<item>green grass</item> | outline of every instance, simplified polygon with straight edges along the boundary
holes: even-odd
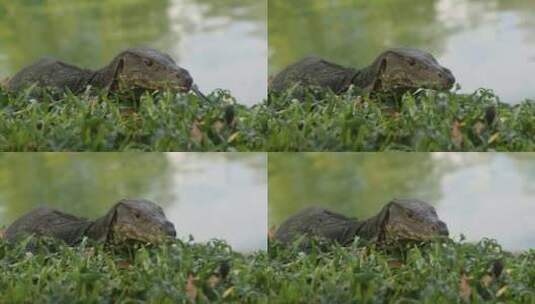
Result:
[[[374,99],[358,97],[352,92],[339,96],[329,93],[316,94],[309,91],[305,96],[305,102],[299,102],[292,98],[291,92],[281,95],[269,96],[268,104],[262,112],[270,112],[269,132],[265,133],[265,149],[273,150],[380,151],[390,150],[413,151],[535,151],[535,102],[527,101],[515,107],[503,103],[490,91],[480,90],[471,95],[425,91],[415,95],[406,94],[395,102],[380,96]]]
[[[272,262],[269,268],[273,278],[269,287],[276,302],[293,303],[453,303],[471,302],[475,303],[487,301],[498,302],[535,303],[535,251],[531,251],[515,256],[502,250],[494,241],[484,240],[477,244],[460,243],[451,241],[444,243],[433,243],[423,248],[413,247],[396,254],[386,254],[384,250],[380,250],[373,247],[361,247],[353,246],[349,248],[334,246],[328,251],[314,251],[308,255],[280,248],[271,249]]]
[[[194,300],[200,302],[265,302],[266,295],[261,284],[261,265],[268,265],[266,253],[246,256],[234,252],[223,242],[215,241],[202,245],[179,241],[155,248],[141,247],[131,253],[113,253],[101,246],[90,247],[83,244],[74,248],[66,247],[58,242],[46,241],[46,246],[38,247],[36,254],[26,253],[25,244],[12,246],[0,241],[0,303],[137,303],[144,301],[151,303],[187,303]]]
[[[139,102],[122,101],[115,97],[108,97],[104,95],[97,97],[66,95],[59,100],[48,97],[39,102],[25,95],[14,97],[0,92],[0,150],[9,151],[116,151],[131,150],[154,151],[185,150],[233,150],[232,141],[237,135],[235,111],[241,112],[246,111],[245,107],[236,105],[227,92],[217,91],[209,96],[213,102],[206,102],[193,95],[175,95],[167,93],[154,95],[144,95]]]
[[[209,102],[192,95],[175,95],[167,93],[143,96],[139,102],[134,103],[103,95],[96,97],[65,95],[60,99],[46,98],[38,102],[25,95],[11,96],[0,90],[0,151],[123,151],[127,150],[160,151],[376,151],[393,150],[416,151],[535,151],[535,101],[526,101],[514,107],[503,103],[491,91],[481,90],[471,95],[448,93],[421,92],[415,96],[406,93],[399,102],[392,102],[384,97],[359,97],[350,92],[341,96],[328,93],[306,93],[303,103],[293,99],[291,92],[280,95],[270,95],[264,102],[252,107],[241,106],[228,92],[217,90],[208,96]]]
[[[384,303],[388,301],[400,303],[460,303],[470,301],[476,303],[485,301],[519,303],[533,303],[535,299],[535,250],[516,255],[505,252],[493,241],[484,240],[476,245],[454,242],[434,243],[424,248],[409,247],[403,254],[388,254],[376,248],[354,246],[347,248],[333,246],[322,252],[314,250],[308,255],[272,243],[269,253],[261,252],[245,255],[234,252],[222,242],[216,241],[203,245],[179,241],[156,248],[138,248],[130,254],[113,253],[98,246],[93,249],[84,244],[74,248],[65,247],[58,243],[48,243],[48,247],[42,247],[34,254],[26,253],[24,243],[13,247],[0,240],[0,303],[134,303],[145,301],[152,303],[224,302],[233,303]]]

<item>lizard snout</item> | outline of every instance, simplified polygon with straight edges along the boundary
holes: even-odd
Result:
[[[456,80],[450,70],[446,69],[442,70],[444,71],[438,72],[438,76],[442,81],[447,88],[452,88],[455,83]]]
[[[438,221],[438,223],[434,226],[433,227],[433,231],[437,232],[440,235],[444,236],[448,236],[449,234],[449,232],[447,226],[444,222],[440,221]]]
[[[175,236],[176,238],[176,231],[174,225],[170,222],[165,222],[164,226],[164,230],[165,234],[174,238]]]
[[[193,85],[193,79],[187,70],[181,69],[180,71],[175,74],[175,75],[179,80],[181,85],[184,89],[184,91],[188,91],[190,90],[192,85]]]

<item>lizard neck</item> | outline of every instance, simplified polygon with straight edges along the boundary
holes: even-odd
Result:
[[[109,236],[111,232],[111,225],[109,217],[106,215],[90,223],[85,233],[85,236],[96,241],[100,242],[104,242],[108,241]]]
[[[362,221],[357,221],[354,228],[355,230],[354,234],[358,236],[363,239],[371,241],[379,240],[383,237],[381,235],[383,230],[382,225],[381,215],[377,215]]]
[[[109,87],[113,82],[114,72],[114,68],[110,65],[107,66],[101,69],[94,71],[93,72],[88,82],[88,84],[97,89],[104,89],[109,88]]]
[[[372,91],[375,84],[377,78],[377,74],[376,70],[373,65],[371,65],[359,70],[355,70],[355,72],[351,80],[351,84],[368,92]]]

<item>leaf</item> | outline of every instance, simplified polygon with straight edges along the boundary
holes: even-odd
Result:
[[[213,123],[212,128],[216,133],[220,133],[220,132],[225,126],[225,124],[221,121],[215,121],[217,122]]]
[[[488,144],[490,144],[497,140],[500,134],[498,133],[493,134],[490,138],[489,137]]]
[[[276,226],[274,225],[270,227],[268,231],[268,240],[273,241],[275,238]]]
[[[451,131],[451,139],[453,143],[456,148],[461,148],[462,146],[463,140],[463,136],[460,129],[461,125],[462,124],[457,121],[454,121]]]
[[[0,239],[4,239],[5,237],[5,229],[0,229]]]
[[[190,134],[191,139],[196,143],[200,145],[202,143],[204,136],[202,132],[199,127],[199,123],[198,122],[194,122],[191,129]]]
[[[122,269],[128,269],[132,266],[131,265],[128,261],[120,260],[122,261],[117,261],[116,264],[117,268]]]
[[[462,274],[461,279],[459,285],[459,292],[460,296],[463,300],[468,302],[469,301],[471,296],[472,290],[469,283],[469,278],[464,274]]]
[[[496,297],[500,297],[501,296],[507,291],[508,287],[507,285],[505,286],[504,286],[497,291],[496,296]]]
[[[494,280],[494,279],[491,275],[487,274],[485,274],[481,279],[480,281],[483,286],[487,288],[491,285]]]
[[[226,290],[225,291],[222,296],[224,298],[226,298],[231,295],[231,294],[234,290],[234,286],[232,287],[231,287]]]
[[[208,285],[210,288],[214,288],[220,283],[221,279],[219,276],[215,275],[211,275],[208,280]]]
[[[2,88],[6,88],[10,78],[8,77],[6,78],[0,79],[0,87]]]
[[[234,141],[240,134],[240,132],[236,132],[234,133],[228,138],[227,142],[230,143]]]
[[[480,136],[486,128],[485,124],[479,121],[475,123],[473,127],[473,131],[476,135]]]
[[[86,248],[83,253],[84,256],[87,257],[91,257],[95,256],[95,248],[93,247],[89,247],[91,248]]]
[[[134,116],[136,114],[136,110],[133,108],[123,108],[119,111],[121,111],[121,116],[124,118],[131,117],[129,116]],[[94,107],[95,103],[90,103],[90,107]]]
[[[193,275],[191,274],[190,273],[187,280],[186,289],[186,294],[189,299],[194,303],[197,297],[198,291],[194,283],[195,279]]]
[[[394,268],[396,269],[401,267],[402,265],[401,261],[397,260],[390,260],[389,262],[388,260],[388,265],[390,268]]]

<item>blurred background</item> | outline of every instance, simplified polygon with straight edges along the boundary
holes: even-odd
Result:
[[[389,47],[412,47],[427,50],[437,57],[442,65],[452,70],[462,88],[461,92],[471,93],[481,87],[494,90],[505,102],[516,104],[528,98],[535,99],[535,88],[532,75],[535,70],[535,1],[530,0],[326,0],[269,0],[269,74],[273,75],[289,64],[307,55],[318,55],[341,64],[360,68],[371,63],[378,54]]]
[[[187,239],[191,234],[196,242],[205,242],[213,238],[226,240],[236,251],[247,252],[267,249],[267,176],[266,153],[126,153],[0,153],[0,226],[6,226],[25,213],[40,205],[45,205],[65,212],[92,219],[102,216],[121,198],[143,198],[151,200],[162,206],[168,219],[174,223],[179,238]]]
[[[470,241],[477,241],[485,237],[497,239],[499,243],[507,249],[516,251],[535,247],[535,153],[384,153],[270,153],[268,161],[269,189],[269,226],[278,226],[289,216],[308,206],[315,205],[361,219],[374,215],[393,198],[416,198],[426,201],[435,207],[440,218],[447,223],[451,236],[458,239],[462,233]]]
[[[250,105],[261,102],[266,97],[267,73],[267,0],[50,0],[0,0],[0,77],[6,77],[43,56],[51,56],[87,68],[98,69],[109,63],[113,57],[126,48],[138,46],[149,46],[168,53],[183,67],[189,70],[195,81],[203,91],[209,92],[217,88],[230,90],[240,103]]]

